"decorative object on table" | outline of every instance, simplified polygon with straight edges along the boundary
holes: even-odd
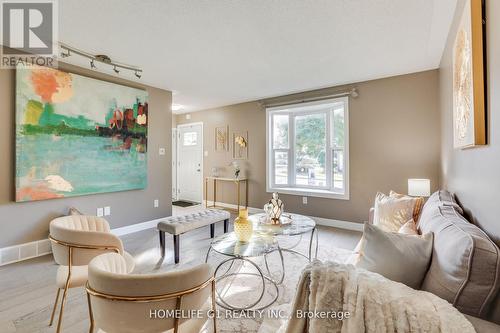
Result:
[[[238,162],[236,161],[232,161],[230,165],[233,167],[234,171],[234,175],[235,179],[239,179],[240,173],[241,170]]]
[[[227,124],[226,126],[216,127],[215,130],[215,150],[218,151],[228,151],[229,149],[228,138],[229,140],[229,127]]]
[[[241,242],[248,242],[252,236],[253,232],[253,226],[252,222],[248,219],[248,209],[240,209],[239,214],[239,216],[235,219],[234,224],[234,231],[238,240]]]
[[[147,91],[107,82],[49,68],[41,67],[26,68],[18,67],[16,73],[16,202],[31,201],[146,188],[147,182],[147,146],[148,112],[148,95]]]
[[[212,167],[211,170],[211,176],[214,177],[219,177],[219,169],[216,167]]]
[[[272,223],[277,224],[281,223],[280,222],[280,218],[283,212],[284,206],[284,204],[280,198],[279,200],[279,196],[277,192],[272,193],[272,198],[269,202],[272,206],[272,208],[270,216]]]
[[[234,132],[233,135],[233,159],[247,159],[248,157],[248,132],[244,131],[245,132]]]
[[[266,217],[269,221],[271,218],[271,214],[273,209],[273,205],[269,202],[265,204],[263,208]]]
[[[486,144],[485,98],[484,65],[484,53],[483,44],[484,40],[483,31],[483,21],[482,0],[467,0],[462,13],[454,43],[453,50],[453,120],[454,148],[466,148]]]

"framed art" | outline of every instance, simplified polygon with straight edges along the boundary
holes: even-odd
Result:
[[[147,188],[147,132],[149,120],[148,113],[148,95],[147,91],[45,67],[18,68],[16,72],[16,168],[15,180],[17,202],[41,200]]]
[[[468,148],[486,144],[486,122],[485,97],[484,54],[483,5],[481,0],[467,0],[461,16],[453,47],[453,131],[455,148]]]
[[[228,151],[229,149],[229,141],[228,143],[229,137],[229,127],[227,124],[226,126],[216,127],[215,130],[215,151]]]
[[[233,146],[233,159],[247,159],[248,157],[248,132],[246,131],[237,131],[233,132],[233,138],[232,142]]]

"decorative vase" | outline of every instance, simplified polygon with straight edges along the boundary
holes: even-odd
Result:
[[[234,231],[237,238],[240,242],[248,242],[252,236],[253,232],[253,226],[252,222],[248,220],[248,209],[240,209],[238,218],[235,219],[234,224]]]
[[[284,208],[284,204],[280,198],[279,200],[279,196],[277,192],[272,193],[272,198],[269,202],[269,203],[272,207],[270,214],[270,217],[273,224],[279,224],[280,222],[280,218],[283,212]]]

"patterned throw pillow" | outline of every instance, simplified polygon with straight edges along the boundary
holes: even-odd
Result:
[[[419,218],[423,208],[425,202],[423,197],[414,197],[403,194],[400,194],[396,192],[391,190],[389,195],[393,197],[401,198],[405,197],[406,198],[410,198],[415,200],[415,206],[413,214],[413,219],[416,226],[418,225]]]
[[[385,231],[390,232],[398,232],[399,230],[405,223],[413,218],[414,211],[416,202],[415,198],[405,196],[403,197],[388,196],[379,192],[377,194],[375,199],[373,224]]]
[[[399,229],[398,233],[402,234],[411,235],[419,235],[419,234],[417,230],[416,224],[415,224],[413,219],[412,219],[408,221]]]

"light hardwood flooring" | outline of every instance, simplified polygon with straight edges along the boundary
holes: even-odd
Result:
[[[50,255],[0,267],[0,333],[23,332],[55,332],[55,327],[48,327],[49,319],[56,292],[55,283],[55,278],[57,267]],[[179,265],[173,264],[172,238],[167,236],[167,254],[163,263],[159,262],[160,257],[158,235],[154,228],[123,236],[122,238],[126,250],[133,255],[136,261],[136,272],[142,273],[156,271],[165,271],[187,267],[203,261],[210,243],[209,228],[205,227],[181,236],[181,261]],[[86,299],[82,288],[70,289],[63,320],[63,332],[88,332],[89,325]],[[360,238],[362,233],[320,226],[319,238],[320,248],[332,246],[352,250]],[[199,206],[186,208],[174,207],[174,215],[183,214],[201,209]],[[216,226],[216,236],[222,233],[222,222]]]

